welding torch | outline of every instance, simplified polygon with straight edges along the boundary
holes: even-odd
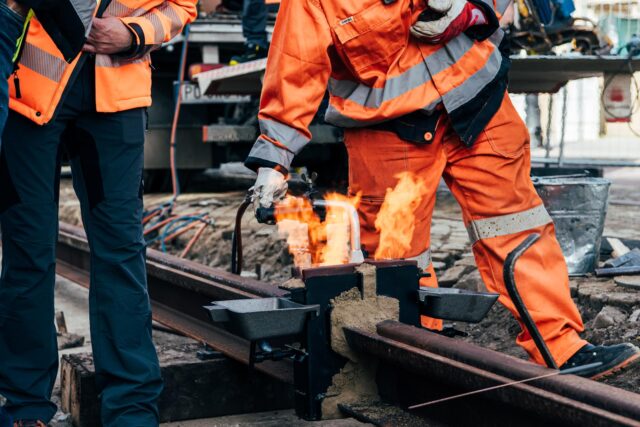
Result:
[[[283,204],[277,204],[267,208],[263,207],[258,207],[255,212],[255,216],[258,222],[264,224],[276,224],[276,213],[284,215],[288,213],[302,213],[307,210],[311,209],[319,216],[322,221],[325,219],[327,208],[342,210],[348,217],[350,232],[350,246],[351,250],[349,258],[349,263],[360,263],[364,262],[364,255],[361,248],[360,229],[360,223],[357,209],[352,205],[344,201],[317,199],[309,199],[310,203],[305,206],[290,206]],[[251,196],[249,193],[237,212],[235,223],[235,227],[232,238],[232,246],[231,269],[232,273],[236,274],[240,274],[242,270],[243,256],[241,230],[241,221],[245,212],[251,204]]]

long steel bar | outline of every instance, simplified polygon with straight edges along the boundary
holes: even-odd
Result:
[[[420,375],[429,376],[469,389],[499,385],[549,373],[548,369],[502,354],[396,322],[389,321],[378,324],[378,334],[368,334],[361,331],[348,329],[347,334],[352,347]],[[202,342],[238,361],[248,364],[249,346],[247,342],[211,325],[201,307],[214,299],[251,298],[266,296],[284,296],[285,292],[272,285],[247,279],[151,250],[148,257],[149,288],[155,320]],[[570,375],[561,378],[553,377],[536,380],[535,385],[518,384],[492,392],[487,398],[515,407],[539,410],[571,426],[587,420],[588,425],[611,425],[640,426],[640,395]],[[89,255],[87,242],[81,229],[61,223],[58,253],[58,273],[88,287]],[[267,362],[256,365],[257,369],[291,384],[293,376],[291,364],[286,362]]]
[[[248,342],[213,326],[209,321],[202,306],[208,304],[213,300],[220,300],[242,298],[254,298],[266,296],[282,296],[287,293],[272,285],[232,275],[224,271],[204,266],[150,249],[147,254],[147,266],[149,289],[154,320],[208,345],[212,348],[235,360],[248,364],[250,347]],[[84,232],[77,227],[61,223],[57,254],[58,258],[57,273],[87,288],[90,283],[88,272],[90,260],[89,247]],[[290,362],[266,362],[256,365],[256,369],[264,372],[287,383],[293,383],[293,370]]]
[[[513,378],[505,376],[445,357],[399,341],[355,329],[345,328],[345,333],[350,346],[354,349],[394,364],[398,369],[406,369],[415,374],[466,387],[486,387],[513,382]],[[528,384],[514,384],[510,387],[502,388],[482,396],[488,400],[525,411],[534,410],[536,414],[553,421],[554,425],[576,426],[583,425],[608,427],[613,426],[640,426],[638,418],[633,418],[598,407]]]
[[[377,330],[379,335],[415,348],[424,350],[442,357],[465,364],[514,380],[520,380],[542,375],[549,372],[547,368],[510,356],[464,342],[446,337],[396,322],[389,321],[379,324]],[[640,395],[621,389],[573,375],[549,377],[535,382],[535,387],[542,389],[591,406],[623,416],[636,421],[635,425],[640,425]]]

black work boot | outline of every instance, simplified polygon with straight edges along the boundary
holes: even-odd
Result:
[[[600,362],[600,366],[595,367],[576,373],[576,375],[593,379],[599,379],[616,373],[628,367],[635,362],[640,361],[640,348],[628,343],[609,346],[595,346],[589,343],[583,347],[566,362],[560,369],[565,369],[572,368]]]
[[[240,55],[236,55],[231,58],[229,65],[236,65],[247,62],[260,59],[266,58],[268,53],[268,47],[265,47],[255,44],[250,43],[245,45],[245,52]]]

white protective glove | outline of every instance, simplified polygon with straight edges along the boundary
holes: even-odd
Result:
[[[276,202],[282,200],[286,195],[288,188],[286,177],[280,172],[274,169],[266,167],[262,167],[258,169],[258,175],[254,186],[250,189],[252,192],[252,201],[254,204],[255,208],[260,207],[269,208]]]
[[[425,13],[430,12],[442,15],[433,20],[418,20],[410,29],[412,35],[417,38],[428,43],[444,43],[456,37],[474,25],[485,24],[487,21],[482,10],[466,0],[428,0],[428,9]]]

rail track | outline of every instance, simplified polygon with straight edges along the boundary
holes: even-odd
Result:
[[[389,320],[378,325],[376,334],[354,329],[346,329],[349,345],[378,366],[377,382],[380,395],[387,404],[377,402],[341,405],[342,411],[360,420],[383,426],[454,425],[494,426],[498,425],[539,426],[640,426],[640,395],[571,375],[555,376],[499,389],[413,411],[403,409],[414,404],[438,399],[456,394],[549,374],[554,371],[503,354]],[[249,360],[249,343],[211,325],[201,307],[214,300],[284,296],[288,293],[274,285],[238,276],[149,249],[147,256],[147,272],[154,319],[160,323],[204,343],[231,358],[244,363]],[[90,256],[84,230],[61,222],[58,244],[58,274],[88,288]],[[293,383],[293,366],[288,360],[278,362],[268,361],[256,365],[256,369],[287,383]]]

